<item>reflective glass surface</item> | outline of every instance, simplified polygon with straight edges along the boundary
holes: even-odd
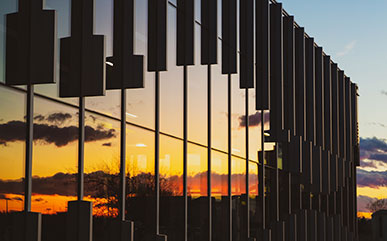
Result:
[[[24,210],[24,188],[25,154],[26,123],[24,118],[25,114],[25,93],[1,85],[0,88],[0,240],[6,240],[9,238],[9,234],[11,221],[11,213]]]
[[[212,151],[212,168],[211,178],[212,206],[212,237],[214,241],[226,240],[228,236],[228,232],[229,228],[228,224],[230,216],[228,210],[229,210],[230,200],[228,196],[228,157],[226,154],[216,151]]]
[[[188,240],[208,240],[209,224],[209,205],[207,184],[208,178],[208,162],[207,157],[208,153],[207,148],[193,144],[188,144],[188,172],[187,179],[188,201]]]
[[[175,241],[182,240],[184,237],[184,213],[183,178],[183,142],[177,139],[162,135],[160,137],[160,217],[160,233],[168,235],[168,239]]]
[[[130,125],[127,125],[127,131],[126,146],[127,150],[126,155],[126,205],[126,220],[134,221],[135,227],[135,232],[134,236],[136,241],[146,240],[148,234],[154,232],[155,214],[155,195],[154,168],[155,164],[154,160],[154,132],[141,128]]]
[[[4,86],[0,86],[0,168],[0,213],[7,213],[15,211],[20,211],[24,209],[24,189],[23,180],[24,176],[25,146],[25,137],[26,125],[24,117],[25,115],[25,109],[24,105],[25,101],[25,94],[21,92]]]
[[[258,186],[259,182],[258,175],[258,163],[253,162],[249,162],[249,197],[250,205],[249,209],[250,221],[249,219],[250,225],[250,236],[258,238],[258,234],[259,220],[261,220],[262,213],[258,210],[260,210],[258,198],[259,192]]]
[[[244,159],[232,157],[232,177],[231,175],[232,184],[231,188],[232,194],[232,223],[233,227],[232,230],[233,236],[233,240],[245,240],[247,237],[247,206],[246,183],[246,160]]]

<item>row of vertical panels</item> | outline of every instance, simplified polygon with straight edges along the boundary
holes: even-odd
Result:
[[[163,0],[148,0],[147,45],[146,64],[143,56],[135,55],[133,50],[134,26],[134,0],[114,0],[113,56],[105,56],[105,36],[94,34],[94,0],[71,0],[71,35],[60,40],[59,97],[84,97],[105,95],[106,89],[144,88],[144,71],[157,73],[168,70],[167,61],[168,3],[177,6],[176,66],[194,66],[194,48],[200,48],[200,64],[209,66],[220,64],[222,74],[229,76],[239,73],[239,88],[244,89],[255,89],[255,110],[269,112],[269,129],[264,132],[264,142],[275,143],[274,165],[266,165],[272,170],[265,174],[266,163],[262,154],[260,161],[260,184],[267,188],[268,195],[260,195],[261,214],[257,235],[250,238],[279,240],[284,237],[296,240],[330,240],[339,235],[354,241],[357,235],[356,216],[356,168],[359,164],[359,153],[357,111],[357,87],[345,73],[301,27],[282,8],[282,4],[265,0],[200,0],[200,15],[201,33],[200,46],[195,45],[195,0],[177,0],[176,4]],[[11,85],[42,84],[55,82],[55,61],[57,57],[56,18],[54,10],[45,10],[42,1],[19,0],[19,12],[7,15],[6,84]],[[218,61],[218,43],[221,39],[221,59]],[[232,230],[232,214],[224,216],[230,220],[228,228]],[[281,201],[286,200],[285,205],[281,205]],[[221,20],[221,29],[217,28]],[[233,239],[232,233],[227,239]]]

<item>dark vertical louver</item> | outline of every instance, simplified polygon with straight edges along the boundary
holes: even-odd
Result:
[[[315,57],[314,38],[306,38],[305,43],[305,62],[306,84],[306,122],[307,130],[306,128],[307,134],[307,140],[312,142],[315,146],[316,142],[316,124],[315,93]]]
[[[94,96],[105,95],[105,37],[102,35],[93,35],[94,23],[94,0],[73,0],[71,6],[71,36],[66,38],[61,39],[60,56],[60,97],[75,97]]]
[[[217,43],[218,39],[217,32],[217,0],[201,0],[201,64],[205,65],[208,64],[217,64]]]
[[[315,50],[315,101],[316,123],[316,144],[323,147],[325,146],[324,139],[324,127],[325,129],[324,120],[324,82],[323,59],[323,51],[321,47],[316,47]]]
[[[194,4],[194,0],[178,0],[177,3],[177,66],[192,65],[194,64]]]
[[[331,151],[332,149],[332,105],[331,78],[331,63],[330,56],[324,56],[323,60],[324,62],[323,67],[324,65],[324,100],[323,104],[324,104],[323,108],[324,116],[324,144],[325,150]]]
[[[284,125],[285,129],[290,130],[290,134],[293,136],[296,135],[296,110],[295,103],[296,105],[295,96],[295,90],[296,92],[295,84],[295,46],[294,23],[294,16],[288,16],[283,18],[283,55],[284,63],[283,70],[284,76],[283,80],[284,90]]]
[[[339,182],[342,187],[346,186],[346,171],[347,167],[346,152],[346,135],[345,110],[346,112],[345,103],[345,90],[344,86],[345,78],[344,71],[340,70],[338,72],[338,92],[339,114],[339,155],[338,163],[339,171]],[[343,189],[342,193],[343,197],[345,192],[344,187]]]
[[[269,74],[270,70],[270,39],[269,28],[270,24],[269,17],[269,0],[261,0],[256,2],[256,66],[256,110],[268,110],[270,107],[270,78]]]
[[[303,137],[303,140],[306,140],[306,113],[305,115],[306,107],[306,94],[305,71],[305,45],[304,28],[296,28],[295,31],[295,82],[296,90],[295,88],[296,100],[296,134]]]
[[[351,102],[352,98],[351,93],[352,95],[351,88],[351,82],[349,77],[345,77],[344,81],[345,97],[345,109],[346,139],[346,157],[348,165],[348,172],[346,176],[351,177],[350,165],[352,164],[348,163],[353,161],[352,148],[352,113]]]
[[[326,159],[324,157],[324,162],[326,162],[327,170],[327,177],[326,175],[327,180],[326,185],[327,185],[326,189],[327,193],[330,193],[332,188],[332,160],[331,153],[332,147],[331,149],[332,143],[332,123],[331,116],[332,118],[331,93],[331,63],[330,56],[324,56],[323,59],[323,84],[324,88],[323,95],[324,95],[323,108],[324,118],[323,116],[324,128],[324,132],[323,136],[324,142],[324,147]],[[328,204],[329,202],[328,198],[327,200]],[[329,203],[328,206],[329,208]]]
[[[332,150],[333,154],[338,155],[339,151],[339,110],[338,103],[339,105],[338,98],[338,69],[337,64],[333,63],[334,64],[331,64],[331,77],[332,103]]]
[[[240,88],[254,88],[254,59],[253,61],[254,53],[254,20],[254,4],[253,0],[244,0],[240,2],[240,15],[239,13],[240,21],[240,29],[239,27],[240,35],[240,51],[239,55],[240,59]]]
[[[222,74],[230,74],[237,73],[237,0],[222,0]]]
[[[320,181],[321,183],[320,188],[320,192],[327,193],[328,179],[328,156],[325,151],[324,146],[324,127],[325,129],[324,120],[324,76],[323,55],[323,51],[322,47],[315,47],[315,101],[316,123],[316,143],[318,148],[321,149],[321,157],[320,164],[321,168],[319,172],[320,174]]]
[[[7,85],[23,85],[32,84],[55,83],[55,78],[56,38],[56,13],[52,10],[43,10],[43,0],[19,0],[18,13],[7,14],[6,19],[6,43],[5,74],[6,72],[5,81]]]
[[[167,71],[167,0],[149,0],[148,3],[148,57],[148,71]]]
[[[282,12],[282,4],[271,4],[270,7],[270,72],[271,85],[270,90],[270,134],[272,138],[279,140],[280,137],[284,128],[283,95],[283,35]]]
[[[109,89],[144,88],[144,83],[143,79],[144,73],[144,66],[143,56],[137,55],[133,55],[134,37],[134,0],[115,0],[114,3],[113,47],[113,56],[107,58],[106,68],[107,74],[106,88]]]
[[[346,114],[345,115],[346,110],[345,105],[345,78],[344,71],[340,70],[338,72],[338,92],[339,112],[339,156],[344,159],[346,159],[346,124],[345,120]]]
[[[356,84],[351,84],[351,93],[352,101],[351,99],[352,113],[352,132],[353,152],[353,159],[355,163],[356,167],[360,165],[360,159],[359,140],[358,119],[357,99],[357,90],[358,88]]]

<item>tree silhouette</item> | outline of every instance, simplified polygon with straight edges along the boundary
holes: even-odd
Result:
[[[371,212],[374,213],[377,211],[382,210],[387,210],[387,199],[379,199],[375,201],[371,201],[368,203],[366,208]]]

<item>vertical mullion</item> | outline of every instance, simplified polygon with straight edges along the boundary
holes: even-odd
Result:
[[[187,130],[188,126],[188,98],[187,87],[188,83],[187,72],[187,65],[184,65],[183,70],[183,104],[183,158],[183,183],[184,205],[184,240],[186,241],[187,239],[188,225],[188,205],[187,200],[188,202],[187,191],[187,164],[188,166],[187,154],[188,150],[187,149],[188,134]]]
[[[120,191],[119,206],[120,210],[119,211],[119,216],[122,221],[125,221],[125,217],[126,187],[126,91],[125,89],[121,89],[121,135],[120,142],[121,140],[120,159]]]
[[[79,112],[78,116],[79,116],[78,138],[78,188],[77,192],[79,201],[83,200],[84,194],[84,152],[85,130],[85,98],[83,97],[79,97]]]
[[[154,169],[155,175],[155,227],[156,235],[160,234],[159,233],[159,219],[160,213],[159,215],[160,207],[159,199],[160,197],[160,192],[159,187],[160,189],[159,178],[159,146],[160,124],[160,88],[159,71],[156,71],[155,74],[155,171]]]
[[[266,228],[266,214],[265,195],[265,156],[264,152],[265,134],[264,126],[265,122],[265,118],[264,113],[265,115],[264,109],[261,109],[261,170],[259,173],[260,178],[259,179],[259,194],[261,195],[262,213],[262,229],[265,230]]]
[[[245,178],[246,184],[246,226],[247,238],[250,238],[250,210],[249,189],[249,97],[249,89],[245,87],[245,118],[246,128],[245,130],[246,134],[245,138],[246,158],[246,180]]]
[[[34,89],[33,85],[29,83],[27,86],[26,112],[26,138],[25,169],[25,188],[24,212],[31,212],[31,204],[32,184],[32,160],[33,138],[33,115],[34,109],[33,111],[34,95]]]
[[[230,241],[232,240],[232,191],[231,193],[232,186],[232,182],[231,178],[232,172],[232,135],[231,130],[232,132],[231,124],[232,112],[231,114],[232,109],[231,107],[232,103],[232,99],[231,94],[232,94],[231,87],[232,89],[231,80],[231,74],[228,74],[228,203],[229,207],[228,208],[229,220],[228,224],[229,232],[229,237],[228,237]]]
[[[211,158],[212,140],[211,142],[212,134],[212,103],[211,99],[212,97],[211,90],[212,92],[211,77],[211,66],[209,63],[207,66],[207,103],[208,101],[207,110],[207,163],[208,161],[207,167],[208,171],[207,172],[207,184],[208,206],[208,214],[209,218],[208,229],[208,240],[211,241],[212,239],[212,204],[211,195],[212,197],[211,188]]]

